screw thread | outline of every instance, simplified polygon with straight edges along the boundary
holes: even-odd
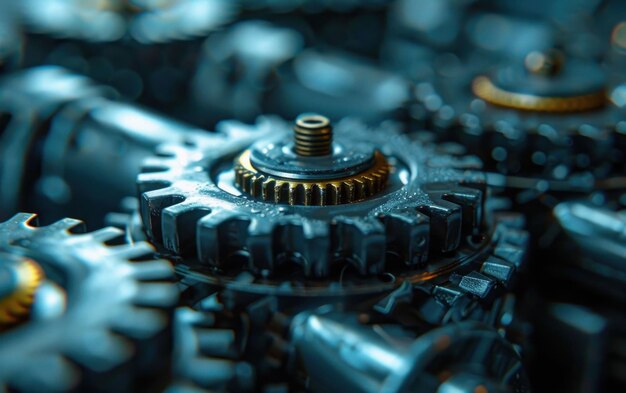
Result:
[[[300,115],[296,120],[294,128],[294,137],[295,145],[294,149],[297,154],[303,156],[323,156],[331,154],[332,150],[332,128],[329,119],[323,116],[314,114]]]

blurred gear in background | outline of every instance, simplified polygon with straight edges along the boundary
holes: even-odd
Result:
[[[327,392],[613,392],[626,388],[623,237],[626,179],[624,175],[626,8],[620,1],[361,0],[237,1],[213,0],[125,1],[0,1],[0,386],[10,391]]]
[[[79,220],[65,219],[45,227],[35,227],[36,217],[30,214],[19,214],[0,224],[0,250],[2,275],[0,305],[2,331],[0,341],[0,384],[5,388],[27,391],[64,391],[68,389],[134,391],[141,385],[162,386],[168,381],[156,370],[169,370],[167,334],[171,334],[167,310],[176,305],[178,291],[171,281],[173,272],[168,261],[150,259],[153,250],[146,242],[129,245],[106,246],[105,242],[118,238],[124,232],[110,227],[89,233],[79,234],[82,224]]]

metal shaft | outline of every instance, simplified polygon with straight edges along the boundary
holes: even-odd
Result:
[[[305,156],[323,156],[331,154],[332,150],[332,128],[329,119],[323,116],[315,114],[308,114],[297,117],[294,129],[295,151],[298,155]]]

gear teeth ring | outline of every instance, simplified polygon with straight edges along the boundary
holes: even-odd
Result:
[[[386,185],[390,169],[383,155],[377,151],[373,167],[366,171],[343,179],[338,179],[331,181],[302,181],[281,179],[261,174],[250,164],[250,152],[246,151],[238,158],[235,166],[236,182],[242,191],[257,199],[267,202],[280,203],[286,203],[290,205],[323,206],[352,203],[369,198],[382,191]]]

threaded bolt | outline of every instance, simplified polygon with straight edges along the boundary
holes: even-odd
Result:
[[[297,154],[303,156],[321,156],[330,155],[332,151],[332,128],[329,119],[321,115],[315,114],[305,114],[299,116],[296,120],[294,128],[294,137],[295,145],[294,149]]]
[[[526,68],[531,73],[540,75],[553,76],[560,72],[564,63],[564,56],[560,51],[552,49],[544,52],[534,51],[529,53],[524,60]]]

